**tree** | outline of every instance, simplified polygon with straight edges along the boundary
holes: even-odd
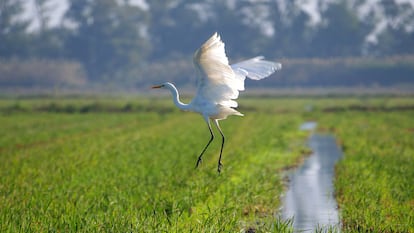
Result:
[[[145,28],[146,14],[143,10],[138,7],[132,6],[124,2],[113,0],[102,0],[98,1],[84,0],[70,0],[70,6],[66,16],[66,21],[74,26],[72,33],[70,33],[66,42],[66,48],[68,56],[77,60],[84,64],[90,79],[94,80],[98,80],[105,77],[112,78],[119,76],[124,75],[126,70],[139,64],[147,55],[149,51],[149,44],[144,32]]]
[[[323,14],[323,19],[325,20],[320,26],[312,41],[313,51],[312,56],[326,57],[349,56],[357,56],[361,55],[362,49],[365,39],[365,37],[369,31],[362,23],[354,12],[346,2],[339,2],[331,5]]]
[[[245,1],[218,1],[214,0],[206,1],[175,1],[171,0],[167,1],[153,0],[155,1],[148,1],[151,16],[150,29],[151,40],[154,44],[153,59],[158,59],[171,56],[192,54],[204,41],[216,31],[220,33],[228,45],[229,57],[239,57],[252,56],[262,49],[266,41],[269,37],[263,37],[263,28],[261,24],[263,12],[260,10],[266,10],[267,2],[260,2],[256,3]]]
[[[27,35],[31,37],[30,50],[30,55],[32,56],[46,58],[60,58],[64,57],[64,43],[68,30],[61,25],[57,25],[51,28],[50,22],[51,14],[53,14],[53,6],[52,4],[57,2],[50,0],[34,0],[35,9],[35,18],[38,23],[38,28],[29,34]]]
[[[205,39],[207,31],[205,27],[207,21],[201,19],[198,11],[201,7],[206,12],[210,10],[205,8],[205,3],[197,3],[182,1],[166,0],[154,0],[152,1],[148,1],[150,13],[149,32],[153,46],[151,57],[154,60],[166,59],[172,57],[192,54],[199,45]]]
[[[259,2],[255,3],[248,1],[235,1],[232,5],[224,1],[214,1],[211,4],[211,8],[214,15],[208,25],[209,25],[212,31],[219,31],[228,44],[227,48],[228,48],[229,57],[234,58],[244,58],[258,55],[258,53],[262,54],[265,49],[263,45],[267,44],[263,41],[270,38],[266,36],[262,30],[261,24],[268,20],[267,17],[267,9],[265,3]],[[259,18],[259,16],[264,16]]]
[[[273,52],[275,57],[307,57],[311,52],[312,46],[310,46],[310,41],[316,27],[309,25],[310,16],[303,11],[292,1],[286,1],[282,7],[279,1],[274,3],[272,16],[272,20],[274,29],[274,34],[272,38],[270,46],[267,50]]]
[[[392,2],[386,1],[381,1],[384,11],[384,16],[382,16],[386,18],[387,23],[385,28],[379,36],[378,34],[378,43],[373,46],[372,47],[381,55],[410,54],[414,53],[414,6],[408,3],[399,4],[393,1]]]
[[[18,18],[23,10],[22,6],[22,2],[18,0],[2,0],[0,3],[0,57],[23,56],[27,55],[27,47],[26,47],[28,39],[25,32],[28,26],[28,22],[22,20]]]

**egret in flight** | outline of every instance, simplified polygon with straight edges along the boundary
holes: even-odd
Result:
[[[225,137],[219,125],[219,120],[225,119],[230,115],[235,115],[242,116],[244,115],[235,109],[238,105],[235,99],[237,99],[240,91],[244,91],[244,81],[246,77],[255,80],[260,80],[269,76],[277,70],[281,69],[281,64],[265,60],[260,56],[256,57],[230,65],[225,52],[225,46],[216,32],[195,52],[193,59],[193,63],[199,74],[198,85],[195,97],[187,104],[182,103],[179,98],[179,94],[176,88],[172,83],[168,82],[152,87],[155,88],[166,88],[171,92],[174,103],[180,110],[197,112],[201,114],[207,124],[211,137],[199,156],[196,165],[196,169],[202,161],[202,157],[208,147],[213,140],[214,136],[210,121],[211,120],[217,128],[222,136],[222,140],[217,170],[220,173],[222,165],[221,159],[225,141]]]

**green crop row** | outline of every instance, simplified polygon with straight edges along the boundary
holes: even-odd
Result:
[[[340,116],[336,114],[325,114],[320,118],[324,125],[333,130],[342,145],[345,156],[336,169],[337,177],[335,182],[337,198],[341,214],[344,232],[414,232],[414,127],[414,111],[406,111],[404,112],[384,112],[379,114],[374,112],[345,112]]]
[[[279,197],[283,190],[282,179],[280,171],[297,163],[305,150],[306,133],[297,131],[302,119],[293,113],[277,115],[248,110],[243,118],[234,117],[222,122],[222,128],[227,137],[223,158],[224,167],[221,176],[216,171],[220,140],[218,136],[205,155],[202,166],[195,170],[196,158],[209,138],[208,129],[201,117],[195,114],[177,112],[95,113],[86,114],[48,113],[35,111],[7,113],[1,116],[1,130],[4,135],[0,140],[0,228],[2,232],[88,231],[143,232],[231,232],[243,230],[270,231],[291,231],[291,222],[273,218],[280,204]]]
[[[219,176],[216,169],[221,140],[217,130],[215,139],[205,154],[201,167],[195,169],[196,158],[210,137],[207,127],[199,115],[175,110],[171,101],[163,98],[63,99],[0,99],[0,232],[43,232],[48,231],[73,232],[292,232],[292,222],[275,217],[281,204],[279,196],[284,192],[282,171],[298,164],[309,151],[305,144],[308,133],[297,130],[302,122],[309,120],[317,121],[319,130],[336,135],[345,155],[337,167],[335,187],[344,232],[413,232],[414,195],[413,182],[414,153],[413,148],[414,102],[411,98],[375,97],[344,98],[243,98],[240,102],[240,110],[246,117],[232,117],[220,123],[227,138],[223,156],[224,168]],[[52,109],[67,109],[69,105],[77,111],[56,111]],[[89,111],[79,111],[90,106],[100,106]],[[131,111],[117,111],[130,105]]]

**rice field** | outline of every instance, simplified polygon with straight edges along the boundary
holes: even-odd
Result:
[[[90,98],[69,98],[0,99],[0,232],[44,232],[48,231],[67,232],[293,232],[290,221],[279,218],[280,198],[284,191],[283,171],[298,165],[309,152],[306,142],[309,133],[297,130],[303,121],[314,120],[319,123],[319,131],[334,133],[346,156],[337,166],[336,188],[344,232],[414,232],[413,152],[414,138],[414,100],[410,98],[379,97],[375,98],[260,98],[256,97],[242,98],[239,109],[246,117],[231,117],[220,123],[226,136],[222,174],[217,174],[216,169],[221,140],[217,137],[205,154],[201,166],[195,170],[196,159],[210,137],[207,127],[199,115],[177,111],[169,99],[144,97]]]
[[[345,232],[414,232],[414,113],[410,112],[388,112],[380,113],[374,112],[344,113],[340,119],[331,114],[323,119],[331,125],[326,127],[331,127],[339,139],[346,157],[338,165],[336,170],[337,178],[335,183],[337,196],[343,220],[342,222]]]

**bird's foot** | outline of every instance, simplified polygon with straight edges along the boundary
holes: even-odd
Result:
[[[199,157],[196,164],[195,168],[198,168],[199,164],[203,163],[202,162],[202,158],[200,157]]]
[[[223,164],[219,161],[217,170],[219,174],[221,171],[221,167],[222,169]]]

